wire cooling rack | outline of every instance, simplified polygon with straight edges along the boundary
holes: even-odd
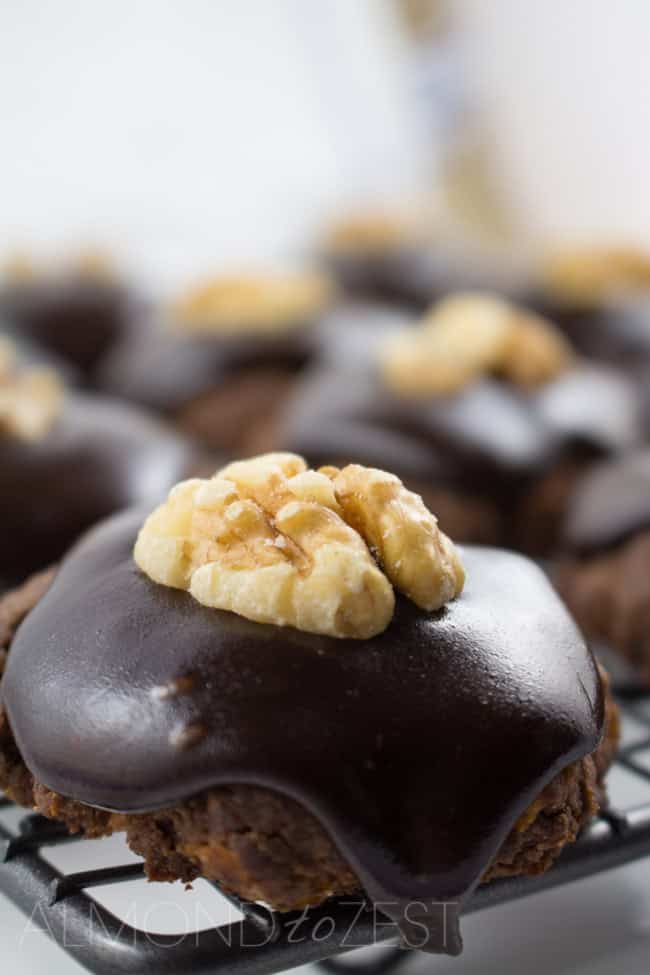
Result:
[[[133,862],[77,873],[61,873],[40,854],[51,847],[83,841],[83,837],[71,837],[61,826],[36,815],[26,815],[14,829],[0,823],[0,891],[90,971],[102,975],[202,975],[207,972],[237,975],[267,975],[317,961],[328,973],[351,971],[337,960],[340,955],[360,947],[397,939],[397,928],[366,903],[339,898],[304,913],[279,914],[223,893],[242,916],[239,921],[182,935],[151,935],[119,919],[89,894],[92,888],[122,883],[143,877],[142,864]],[[622,747],[616,763],[648,786],[648,801],[628,809],[612,795],[612,805],[598,816],[549,872],[539,877],[506,879],[479,888],[464,912],[471,913],[580,879],[650,855],[650,697],[628,687],[619,693],[624,719],[638,730],[635,737]],[[394,972],[408,962],[410,953],[396,947],[354,971],[372,975]],[[0,796],[0,807],[11,807],[9,801]]]

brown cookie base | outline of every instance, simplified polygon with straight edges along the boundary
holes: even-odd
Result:
[[[534,558],[543,558],[553,554],[557,549],[563,526],[569,501],[578,480],[590,463],[583,458],[567,458],[560,461],[542,474],[524,497],[515,513],[513,521],[512,537],[508,538],[506,543]]]
[[[504,531],[503,520],[496,506],[490,500],[479,498],[440,486],[430,485],[407,479],[405,482],[408,488],[421,495],[427,508],[435,513],[441,529],[450,537],[461,543],[485,545],[502,545],[504,540]]]
[[[240,371],[231,378],[223,381],[218,388],[205,393],[185,405],[176,418],[179,427],[209,449],[228,451],[254,452],[260,435],[258,428],[272,426],[275,417],[284,405],[292,390],[295,380],[295,373],[288,369],[261,367]]]
[[[495,545],[513,549],[534,558],[546,558],[555,553],[560,539],[568,505],[577,481],[592,461],[581,457],[568,457],[560,460],[539,476],[528,489],[508,500],[488,493],[482,497],[434,486],[409,485],[424,497],[428,507],[437,515],[442,528],[454,539],[466,543]]]
[[[43,815],[64,822],[71,833],[83,830],[88,837],[97,837],[124,830],[130,847],[144,858],[147,875],[152,880],[189,882],[201,875],[246,899],[263,901],[279,910],[292,910],[319,903],[331,895],[349,894],[361,890],[359,881],[318,821],[295,801],[266,789],[241,785],[211,789],[168,809],[142,814],[112,814],[60,796],[34,780],[21,759],[5,717],[0,708],[0,787],[17,803],[33,807]],[[515,825],[485,875],[485,882],[503,876],[540,873],[549,868],[562,850],[597,811],[602,798],[604,775],[616,750],[618,738],[618,711],[608,694],[606,734],[598,751],[568,766],[551,781]],[[3,648],[8,649],[15,628],[31,606],[35,605],[50,580],[42,575],[0,600]]]
[[[621,654],[632,666],[642,681],[650,686],[650,579],[647,572],[650,561],[650,531],[640,534],[605,553],[590,556],[562,559],[555,576],[556,585],[582,629],[592,639],[602,641]]]

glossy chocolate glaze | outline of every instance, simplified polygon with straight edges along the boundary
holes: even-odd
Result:
[[[573,495],[567,514],[564,540],[567,547],[586,554],[600,551],[620,543],[640,532],[650,530],[650,448],[631,452],[618,459],[600,464],[582,478]]]
[[[634,369],[650,363],[650,293],[629,291],[617,293],[590,306],[579,307],[563,304],[561,300],[549,295],[539,294],[529,302],[534,308],[551,319],[566,333],[577,350],[588,357]]]
[[[143,515],[133,511],[111,519],[89,533],[62,565],[51,589],[23,623],[12,645],[2,685],[3,699],[21,753],[35,777],[57,791],[90,804],[126,812],[160,808],[218,784],[249,783],[268,787],[299,800],[323,823],[377,905],[399,923],[412,944],[453,954],[460,950],[458,911],[522,812],[561,768],[596,748],[603,728],[603,694],[594,661],[571,618],[537,566],[520,556],[494,549],[464,549],[467,583],[463,595],[437,614],[427,614],[399,596],[394,620],[384,634],[366,641],[338,640],[250,622],[235,615],[201,607],[188,594],[153,583],[137,569],[130,554]],[[440,902],[447,902],[445,939]],[[415,921],[428,927],[426,945]]]
[[[503,261],[484,253],[443,244],[427,246],[415,242],[396,249],[375,252],[333,251],[325,253],[324,259],[330,271],[350,295],[393,303],[421,311],[427,309],[432,303],[449,294],[461,291],[486,291],[516,300],[522,300],[528,293],[531,284],[522,268],[508,265]]]
[[[578,368],[572,369],[540,389],[532,398],[535,411],[541,418],[565,443],[582,445],[602,454],[621,452],[642,442],[647,435],[647,421],[643,393],[637,384],[623,371],[608,366],[582,362]]]
[[[313,354],[314,337],[310,325],[298,326],[278,336],[197,334],[151,319],[127,335],[106,360],[100,375],[100,385],[108,392],[172,416],[194,399],[218,387],[221,382],[241,370],[265,366],[293,371],[301,367]]]
[[[23,337],[18,337],[0,326],[0,339],[4,338],[8,340],[13,347],[16,356],[16,360],[20,368],[36,366],[41,367],[46,367],[55,371],[67,387],[79,387],[82,378],[79,372],[69,361],[62,358],[50,349],[43,347],[32,341]]]
[[[467,490],[497,494],[507,505],[518,490],[563,457],[586,453],[595,456],[621,451],[643,440],[645,427],[641,396],[635,384],[618,371],[606,367],[581,364],[535,393],[526,393],[496,379],[482,379],[454,396],[414,400],[392,396],[367,361],[355,370],[353,360],[345,370],[339,360],[336,368],[324,368],[306,377],[289,406],[279,439],[282,446],[304,454],[316,465],[334,457],[343,460],[357,458],[363,463],[397,471],[403,478],[434,481]]]
[[[80,534],[100,519],[124,507],[139,503],[155,502],[176,482],[189,474],[195,452],[187,441],[141,411],[119,402],[68,392],[62,414],[44,437],[32,443],[0,433],[0,513],[2,520],[2,541],[0,560],[0,579],[6,582],[19,580],[59,559]]]
[[[131,297],[122,285],[112,282],[103,282],[74,277],[69,279],[53,281],[39,280],[5,284],[0,291],[0,315],[7,326],[19,337],[24,337],[41,345],[70,362],[86,376],[91,375],[109,349],[127,329],[135,310]]]

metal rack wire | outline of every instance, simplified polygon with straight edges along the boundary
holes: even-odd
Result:
[[[227,972],[236,975],[267,975],[316,961],[330,974],[351,970],[337,960],[345,952],[397,938],[396,928],[370,906],[337,899],[302,914],[279,914],[223,893],[242,914],[240,921],[182,936],[151,936],[119,919],[89,895],[91,888],[133,880],[143,876],[142,864],[132,863],[70,874],[60,873],[39,854],[43,848],[78,842],[84,837],[70,836],[62,826],[35,815],[26,815],[15,830],[0,824],[0,892],[44,927],[79,963],[98,975],[187,975]],[[549,872],[539,877],[508,879],[480,887],[466,908],[468,914],[580,879],[650,855],[650,791],[648,803],[630,809],[613,805],[603,811]],[[639,737],[621,749],[616,763],[650,786],[650,698],[629,687],[619,695],[623,714],[644,730]],[[409,953],[395,947],[381,958],[354,969],[368,975],[393,973],[408,961]],[[0,808],[11,805],[0,795]]]

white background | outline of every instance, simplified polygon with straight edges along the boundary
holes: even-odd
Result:
[[[0,2],[0,251],[22,244],[91,240],[115,244],[141,273],[173,279],[219,263],[286,255],[301,247],[327,213],[353,199],[400,194],[418,182],[423,135],[410,104],[403,39],[385,0],[10,0]]]
[[[407,192],[421,182],[426,135],[411,106],[405,52],[386,2],[371,0],[1,0],[0,7],[0,253],[12,246],[95,240],[118,246],[139,272],[169,284],[214,263],[291,255],[330,209],[355,198]],[[648,178],[650,171],[650,4],[641,0],[613,4],[600,0],[458,0],[475,88],[485,107],[522,228],[530,234],[618,233],[650,242]],[[647,862],[466,920],[466,951],[461,960],[416,959],[413,970],[485,975],[647,974],[650,955],[650,873]],[[0,902],[0,969],[16,975],[65,975],[78,969],[10,907]],[[135,899],[142,921],[148,912],[153,929],[174,931],[189,899],[208,895],[134,884],[127,893],[106,892],[107,903],[117,911]],[[125,856],[119,838],[88,849],[87,844],[65,852],[67,869],[79,869]],[[616,775],[617,796],[643,799],[621,772]]]
[[[522,233],[547,240],[574,239],[630,240],[650,247],[650,56],[650,2],[637,0],[453,0],[458,22],[463,29],[468,82],[485,113],[487,133],[495,142],[496,168],[505,195],[511,200]]]

